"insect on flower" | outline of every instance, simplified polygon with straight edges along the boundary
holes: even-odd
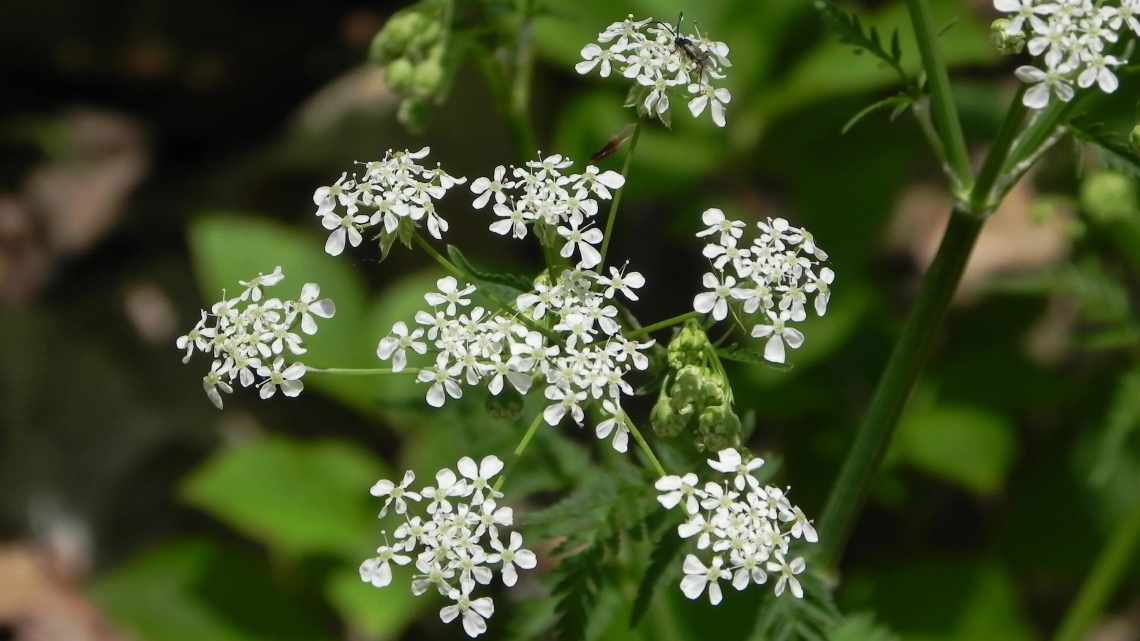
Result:
[[[672,38],[675,49],[696,65],[701,76],[714,64],[708,53],[704,51],[691,39],[681,34],[680,28],[685,14],[680,12],[675,28],[662,20],[658,23],[666,30]]]

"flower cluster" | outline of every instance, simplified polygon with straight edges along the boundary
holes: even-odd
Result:
[[[318,188],[313,196],[322,225],[331,232],[324,247],[328,254],[336,256],[343,252],[346,242],[353,247],[361,245],[364,229],[379,226],[381,235],[394,235],[402,224],[417,225],[424,220],[430,234],[440,240],[449,223],[436,211],[435,201],[441,200],[451,187],[467,182],[465,177],[452,177],[439,166],[431,170],[418,163],[429,154],[431,148],[425,147],[417,151],[388,151],[382,160],[363,163],[364,171],[362,176],[344,174],[332,185]]]
[[[668,124],[670,120],[670,93],[678,86],[688,94],[688,109],[697,118],[707,107],[716,126],[725,127],[725,105],[732,99],[728,89],[713,84],[724,78],[723,70],[730,66],[728,44],[711,40],[699,33],[683,34],[679,32],[680,22],[675,27],[653,19],[634,20],[631,14],[625,20],[611,24],[599,34],[596,42],[586,45],[581,51],[582,60],[574,68],[583,76],[597,69],[604,79],[615,69],[623,76],[636,82],[627,106],[637,106],[639,110]]]
[[[813,236],[805,229],[793,227],[784,218],[768,219],[756,223],[760,233],[749,245],[740,246],[746,223],[728,219],[720,209],[708,209],[701,216],[706,228],[696,236],[710,239],[702,253],[711,261],[714,271],[705,273],[702,281],[706,291],[695,296],[693,306],[698,313],[710,313],[715,321],[723,320],[731,313],[735,321],[755,338],[767,339],[763,356],[773,363],[785,362],[785,344],[794,349],[800,347],[804,339],[803,333],[787,324],[805,320],[809,294],[814,294],[814,306],[818,316],[825,314],[835,276],[830,268],[821,266],[828,256],[815,242]],[[737,311],[746,316],[755,316],[759,321],[748,330]]]
[[[418,597],[433,588],[454,603],[440,609],[440,617],[446,624],[460,617],[465,633],[474,638],[487,630],[487,621],[494,613],[493,600],[487,596],[472,598],[472,592],[479,585],[490,585],[497,567],[504,586],[511,587],[517,582],[517,568],[532,569],[538,564],[533,552],[522,547],[522,535],[505,529],[513,525],[513,510],[496,502],[504,495],[494,489],[492,481],[503,468],[503,462],[494,455],[483,458],[478,464],[468,456],[457,461],[458,475],[448,467],[437,471],[435,485],[413,490],[414,472],[407,470],[399,484],[383,478],[371,488],[370,494],[384,500],[381,517],[392,511],[403,520],[394,532],[394,540],[377,548],[377,556],[364,561],[358,570],[363,581],[379,588],[389,586],[393,577],[391,564],[402,566],[415,562],[410,591]],[[412,515],[411,509],[423,505],[422,515]]]
[[[609,277],[581,269],[565,269],[553,284],[542,277],[532,291],[519,295],[514,303],[527,322],[517,316],[491,312],[471,302],[478,289],[473,285],[461,286],[453,276],[437,280],[438,291],[424,295],[432,310],[417,312],[413,330],[402,321],[395,323],[390,334],[379,341],[377,357],[391,361],[395,372],[405,369],[408,351],[433,355],[433,365],[418,370],[417,381],[429,385],[425,400],[433,407],[442,407],[448,398],[462,398],[462,384],[473,386],[485,384],[493,396],[501,393],[507,383],[521,394],[528,393],[536,377],[542,380],[544,398],[551,402],[544,410],[544,420],[554,427],[568,415],[581,426],[585,415],[584,405],[591,400],[600,401],[606,418],[595,428],[599,439],[612,435],[615,449],[625,452],[629,434],[621,408],[622,395],[633,395],[633,387],[625,378],[630,371],[649,367],[645,351],[653,342],[638,342],[621,336],[617,307],[609,301],[619,293],[631,300],[638,299],[634,291],[645,283],[641,274],[611,268]],[[553,325],[551,330],[538,331],[544,321]]]
[[[547,229],[556,230],[565,242],[560,254],[567,259],[577,252],[580,266],[589,269],[600,263],[601,255],[594,246],[602,242],[603,235],[600,229],[589,225],[599,212],[598,199],[608,200],[612,198],[612,189],[620,189],[626,181],[622,175],[612,170],[603,172],[593,165],[588,165],[582,174],[563,172],[574,165],[569,158],[556,154],[525,163],[525,167],[496,167],[492,178],[480,177],[472,182],[471,189],[477,196],[473,203],[474,208],[483,209],[494,199],[492,210],[498,219],[490,225],[491,232],[520,239],[527,237],[527,226],[541,221]]]
[[[1121,30],[1130,30],[1140,36],[1140,23],[1135,14],[1140,13],[1140,6],[1133,0],[1121,0],[1119,6],[1110,6],[1086,0],[994,0],[995,9],[1010,15],[1005,27],[1005,35],[1010,38],[1026,39],[1031,56],[1044,58],[1041,66],[1022,65],[1015,72],[1019,79],[1032,85],[1024,94],[1023,101],[1026,106],[1036,109],[1047,107],[1052,95],[1067,103],[1074,95],[1073,84],[1085,89],[1096,83],[1103,92],[1113,93],[1119,84],[1113,69],[1124,62],[1107,53],[1106,48],[1119,40]]]
[[[303,334],[312,335],[317,332],[316,318],[331,318],[335,312],[335,304],[329,299],[319,299],[320,289],[316,283],[305,283],[297,300],[263,298],[263,292],[285,279],[280,265],[270,274],[261,274],[247,281],[239,281],[242,291],[238,296],[217,301],[208,312],[202,309],[200,320],[189,332],[176,340],[176,347],[186,352],[182,363],[188,363],[195,350],[211,355],[213,361],[210,370],[203,379],[203,387],[207,396],[219,410],[223,407],[221,393],[232,393],[235,379],[244,387],[258,386],[262,400],[274,396],[278,388],[288,397],[298,396],[303,388],[302,377],[307,369],[301,362],[286,363],[286,358],[306,354],[302,336],[294,331],[297,324]]]
[[[753,584],[765,584],[770,573],[777,576],[774,591],[778,598],[786,589],[799,599],[804,594],[797,576],[806,569],[803,557],[787,560],[791,539],[800,539],[812,544],[818,541],[816,530],[800,509],[789,502],[786,491],[772,486],[762,486],[753,473],[764,464],[761,458],[744,459],[738,450],[729,448],[720,451],[716,460],[708,459],[708,466],[721,475],[718,481],[709,481],[701,485],[696,474],[665,476],[656,482],[659,503],[668,509],[681,509],[689,519],[678,527],[678,535],[684,539],[696,538],[696,550],[712,557],[705,563],[696,554],[688,554],[683,562],[684,576],[679,587],[688,598],[697,599],[707,590],[709,600],[714,606],[723,599],[719,581],[728,579],[738,592]]]

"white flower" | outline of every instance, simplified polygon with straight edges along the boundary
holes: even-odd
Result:
[[[429,515],[440,511],[447,513],[452,511],[452,506],[448,499],[454,496],[463,496],[469,494],[467,485],[463,480],[458,478],[452,470],[443,467],[436,473],[436,486],[425,486],[421,491],[422,496],[430,501],[426,509]]]
[[[233,390],[231,386],[224,378],[227,374],[230,368],[230,361],[223,361],[216,359],[212,362],[211,369],[203,379],[203,388],[209,399],[219,410],[223,409],[223,402],[220,392],[231,394]]]
[[[545,408],[543,413],[544,419],[550,426],[557,426],[569,412],[575,423],[581,424],[584,418],[584,412],[579,404],[586,399],[586,392],[573,392],[553,385],[547,387],[545,391],[546,398],[555,402]]]
[[[808,293],[817,292],[814,301],[814,306],[817,313],[821,317],[825,315],[828,303],[830,299],[830,286],[834,282],[835,276],[834,272],[829,267],[822,268],[818,277],[811,280],[804,286],[804,292]]]
[[[422,337],[424,333],[423,329],[417,328],[410,333],[404,321],[398,321],[392,326],[392,334],[380,340],[377,349],[377,356],[382,360],[392,360],[392,372],[400,372],[405,368],[407,363],[406,350],[410,349],[418,354],[425,354],[427,350],[426,344],[418,339]]]
[[[446,314],[451,315],[456,314],[456,306],[467,306],[471,302],[468,296],[476,291],[475,286],[469,284],[460,290],[457,280],[451,276],[446,276],[436,281],[439,292],[430,292],[424,295],[426,302],[434,307],[446,304]]]
[[[707,588],[709,600],[712,605],[718,605],[722,599],[722,592],[719,584],[719,580],[729,580],[732,574],[723,568],[723,560],[718,556],[713,558],[711,563],[707,567],[695,556],[689,553],[684,560],[683,569],[685,575],[681,582],[681,588],[686,597],[690,599],[698,599]]]
[[[402,566],[410,563],[412,558],[398,553],[388,546],[382,546],[377,549],[378,556],[364,561],[359,568],[360,577],[365,582],[369,583],[375,587],[381,588],[390,584],[392,579],[392,571],[390,565],[390,561]]]
[[[495,198],[497,205],[505,202],[506,198],[503,192],[504,188],[511,187],[512,183],[504,180],[507,171],[505,167],[501,165],[495,168],[493,179],[481,177],[473,181],[470,188],[472,192],[478,195],[473,204],[473,208],[480,209],[486,206],[492,196]]]
[[[456,604],[443,607],[440,611],[440,618],[445,623],[449,623],[462,615],[462,625],[466,634],[473,638],[478,636],[485,632],[487,628],[486,619],[490,618],[494,612],[493,600],[489,597],[482,597],[472,600],[469,597],[474,585],[473,581],[461,582],[462,591],[453,588],[447,595]]]
[[[777,553],[774,561],[768,562],[767,566],[768,572],[779,573],[779,577],[775,585],[775,593],[777,597],[781,595],[787,586],[796,598],[803,598],[803,589],[795,575],[801,574],[805,569],[805,562],[801,556],[788,563],[781,554]]]
[[[537,564],[537,557],[532,551],[522,548],[523,540],[521,535],[517,532],[511,532],[508,546],[504,547],[497,538],[491,538],[490,545],[496,551],[487,557],[488,563],[502,563],[501,573],[504,585],[511,588],[517,581],[517,573],[515,566],[525,569],[534,569]]]
[[[583,60],[575,65],[575,69],[579,74],[586,75],[600,64],[600,76],[606,78],[610,75],[613,62],[621,63],[625,61],[625,57],[613,49],[603,49],[594,43],[590,43],[581,49],[581,56]]]
[[[731,295],[732,289],[736,282],[735,278],[729,275],[725,275],[720,280],[714,273],[704,273],[702,284],[711,291],[702,292],[694,297],[693,304],[694,310],[702,314],[711,312],[713,318],[718,321],[728,317],[728,299]]]
[[[703,212],[701,218],[707,228],[695,234],[698,238],[720,233],[719,244],[725,244],[731,239],[738,239],[743,236],[744,222],[727,219],[722,210],[715,208],[710,208]]]
[[[504,462],[496,456],[490,455],[483,458],[477,466],[471,457],[464,457],[459,460],[457,467],[461,475],[467,479],[467,485],[473,492],[473,499],[475,503],[483,503],[483,491],[488,491],[488,497],[492,498],[495,493],[491,491],[491,484],[488,482],[504,468]]]
[[[734,484],[738,490],[744,490],[746,483],[754,488],[759,486],[757,479],[752,475],[753,471],[763,466],[764,462],[761,457],[753,457],[748,462],[744,462],[739,452],[731,448],[726,448],[719,451],[717,460],[707,459],[708,465],[715,470],[723,473],[735,475]]]
[[[455,364],[449,367],[442,353],[435,366],[421,369],[417,375],[417,382],[431,383],[426,396],[427,403],[433,407],[442,407],[445,403],[447,396],[457,399],[462,397],[462,389],[455,379],[462,371],[462,364]]]
[[[284,358],[277,358],[273,363],[271,368],[263,366],[259,368],[257,373],[266,379],[260,384],[260,398],[265,399],[271,398],[279,387],[287,397],[297,397],[303,389],[303,384],[301,380],[306,370],[304,365],[300,363],[295,363],[283,369],[284,365]]]
[[[724,112],[724,107],[731,99],[731,95],[728,89],[722,88],[716,88],[710,85],[702,85],[696,83],[689,85],[689,92],[697,95],[689,101],[688,106],[690,111],[694,117],[698,117],[708,105],[714,123],[719,127],[724,127],[726,123]]]
[[[1009,19],[1009,23],[1006,28],[1006,32],[1011,35],[1022,35],[1025,21],[1029,21],[1033,29],[1044,28],[1044,23],[1040,17],[1051,13],[1057,9],[1055,5],[1042,3],[1038,0],[994,0],[994,6],[998,11],[1015,14]]]
[[[1081,57],[1086,65],[1078,77],[1078,85],[1082,88],[1088,88],[1095,82],[1104,93],[1113,93],[1120,84],[1111,67],[1118,66],[1122,63],[1111,55],[1103,55],[1098,52],[1083,51]]]
[[[408,508],[405,499],[419,502],[422,498],[420,494],[408,489],[415,478],[414,472],[408,470],[398,486],[388,479],[380,479],[370,490],[370,495],[377,497],[387,497],[381,511],[381,516],[387,513],[389,507],[394,505],[395,514],[404,514]]]
[[[566,241],[559,254],[564,258],[569,258],[576,249],[580,256],[579,266],[589,270],[601,262],[600,252],[593,246],[601,243],[603,239],[602,231],[596,228],[580,229],[578,224],[571,220],[568,226],[557,226],[557,231]]]
[[[690,514],[696,514],[700,508],[697,497],[704,494],[697,489],[698,477],[693,473],[688,473],[683,476],[671,475],[658,479],[655,484],[655,488],[662,493],[658,498],[659,503],[667,509],[671,509],[685,500],[685,510]]]
[[[603,404],[603,410],[608,417],[597,424],[595,431],[598,439],[603,440],[614,434],[612,443],[613,449],[624,454],[627,450],[628,446],[629,430],[625,422],[624,412],[607,399]]]
[[[630,301],[640,300],[634,291],[644,286],[646,281],[643,275],[636,271],[624,273],[613,267],[609,267],[610,276],[608,277],[599,274],[596,278],[600,284],[606,288],[604,294],[605,298],[612,298],[616,292],[620,292]]]
[[[802,345],[804,337],[800,331],[785,325],[790,318],[789,312],[784,311],[777,315],[769,311],[768,314],[771,324],[756,324],[752,330],[752,336],[756,338],[768,338],[765,344],[764,355],[765,359],[775,363],[785,363],[785,344],[792,348],[796,349]]]
[[[326,319],[332,318],[335,314],[335,305],[333,301],[327,298],[319,300],[320,288],[317,283],[306,283],[302,288],[301,294],[295,305],[295,310],[301,317],[301,328],[304,333],[310,335],[316,334],[318,330],[314,316]]]
[[[1023,103],[1028,107],[1035,109],[1042,109],[1048,105],[1051,95],[1055,95],[1064,102],[1071,100],[1074,94],[1073,88],[1066,77],[1073,71],[1072,67],[1066,63],[1052,65],[1043,71],[1033,66],[1025,65],[1018,67],[1015,72],[1019,79],[1031,85],[1023,97]]]
[[[325,252],[335,257],[342,253],[346,245],[346,238],[349,245],[356,247],[360,245],[363,239],[360,229],[360,225],[365,225],[370,221],[368,216],[355,214],[356,209],[352,208],[341,217],[331,212],[322,216],[322,225],[331,232],[325,244]]]

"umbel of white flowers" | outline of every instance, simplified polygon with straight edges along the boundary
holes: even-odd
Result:
[[[1108,53],[1106,48],[1118,41],[1122,31],[1129,31],[1140,36],[1140,23],[1136,16],[1140,9],[1135,0],[1120,0],[1118,5],[1095,3],[1090,0],[994,0],[994,8],[1010,16],[1005,28],[1006,36],[1028,39],[1028,54],[1042,61],[1035,65],[1022,65],[1014,72],[1021,81],[1031,85],[1022,98],[1024,105],[1036,109],[1047,107],[1053,95],[1065,103],[1074,96],[1074,83],[1082,89],[1096,84],[1104,93],[1113,93],[1118,86],[1118,80],[1112,69],[1124,63]]]
[[[305,283],[297,299],[263,298],[263,292],[284,280],[284,275],[279,265],[270,274],[260,274],[247,281],[239,281],[242,293],[232,298],[224,297],[212,306],[210,311],[202,310],[200,320],[189,332],[176,340],[176,347],[186,352],[182,362],[187,363],[196,350],[209,355],[213,358],[210,370],[203,379],[203,388],[211,402],[220,410],[223,406],[221,393],[232,393],[235,379],[243,387],[258,386],[262,400],[273,397],[279,387],[285,396],[296,397],[303,389],[302,377],[306,370],[301,362],[287,363],[287,359],[306,354],[302,335],[293,331],[298,325],[302,334],[312,335],[317,332],[316,318],[331,318],[335,312],[335,304],[329,299],[319,299],[320,289],[316,283]]]
[[[410,589],[418,597],[432,589],[452,602],[439,610],[440,618],[446,623],[459,619],[467,635],[474,638],[487,630],[487,621],[495,612],[491,597],[472,597],[477,587],[491,585],[496,568],[504,585],[510,588],[517,583],[518,569],[534,569],[538,562],[533,552],[522,547],[523,539],[519,532],[506,530],[513,524],[513,510],[496,502],[504,496],[493,489],[493,480],[503,468],[503,462],[494,455],[485,457],[477,464],[472,458],[464,457],[457,462],[458,475],[448,467],[437,471],[435,485],[414,489],[415,474],[409,469],[398,484],[382,478],[371,489],[371,494],[384,500],[380,516],[394,512],[401,522],[394,532],[394,541],[387,541],[377,549],[377,556],[366,560],[359,566],[362,581],[381,588],[388,586],[393,578],[391,564],[403,566],[415,562]]]
[[[688,95],[688,109],[695,118],[708,109],[715,124],[720,127],[725,127],[725,106],[732,99],[729,90],[714,84],[724,79],[724,69],[731,67],[727,43],[709,40],[698,32],[689,34],[675,33],[673,26],[653,19],[635,20],[631,14],[625,20],[613,23],[599,34],[596,42],[588,44],[581,50],[582,61],[574,68],[583,76],[595,70],[605,79],[615,70],[624,77],[636,81],[626,106],[637,106],[638,110],[667,124],[670,120],[670,93],[679,87]]]
[[[709,240],[702,253],[710,260],[713,271],[704,274],[702,283],[708,290],[695,296],[693,306],[697,312],[711,315],[718,322],[732,314],[733,320],[754,337],[765,340],[764,357],[769,361],[782,364],[785,360],[785,346],[795,349],[802,345],[805,336],[789,324],[806,320],[809,294],[813,294],[814,309],[819,316],[825,315],[835,274],[830,268],[821,266],[828,256],[815,242],[813,236],[805,229],[793,227],[784,218],[768,219],[755,223],[760,232],[750,245],[741,245],[746,223],[728,219],[720,209],[708,209],[701,216],[706,228],[695,235]],[[743,324],[751,319],[756,320],[749,329]]]
[[[499,219],[488,227],[494,233],[519,239],[526,238],[528,226],[541,221],[565,240],[560,253],[566,259],[578,253],[580,266],[589,269],[601,262],[600,252],[594,247],[603,241],[602,230],[589,226],[600,210],[596,199],[610,200],[614,189],[620,189],[626,181],[622,175],[612,170],[603,172],[593,165],[588,165],[582,174],[564,172],[574,165],[570,158],[556,154],[525,163],[525,167],[496,167],[491,178],[479,177],[472,182],[471,189],[477,196],[473,204],[474,209],[482,209],[494,200],[492,211]]]
[[[430,170],[417,162],[429,156],[430,148],[424,147],[416,152],[389,150],[381,160],[363,163],[363,175],[344,173],[333,185],[320,187],[315,191],[313,199],[323,226],[330,231],[325,247],[326,253],[336,256],[343,252],[346,244],[356,247],[362,243],[364,230],[377,227],[385,234],[394,234],[404,219],[418,225],[423,220],[430,234],[438,240],[448,228],[448,222],[437,212],[435,204],[452,187],[466,182],[466,178],[451,176],[439,166]]]
[[[788,560],[792,538],[813,544],[818,541],[817,532],[801,510],[789,502],[786,491],[772,486],[762,486],[753,473],[765,463],[759,457],[745,458],[737,450],[729,448],[719,451],[718,458],[706,461],[718,477],[702,484],[696,474],[664,476],[657,481],[658,500],[664,508],[682,510],[687,516],[687,521],[678,526],[678,535],[684,539],[695,539],[697,554],[687,554],[682,565],[684,576],[680,584],[682,592],[690,599],[697,599],[706,591],[711,604],[716,605],[722,601],[721,580],[728,581],[738,591],[767,582],[770,574],[775,577],[774,593],[778,597],[788,590],[797,598],[803,598],[803,589],[797,577],[806,567],[802,556]]]
[[[562,271],[554,283],[540,280],[532,291],[519,295],[514,303],[519,313],[537,322],[549,319],[558,342],[526,325],[510,314],[491,312],[471,302],[478,289],[473,285],[460,286],[455,277],[443,277],[436,283],[439,291],[426,293],[425,299],[432,309],[416,312],[414,330],[401,321],[395,324],[390,335],[379,341],[377,357],[391,361],[394,372],[405,368],[408,351],[432,355],[433,364],[420,370],[416,380],[428,385],[426,400],[433,407],[443,406],[448,398],[462,398],[463,386],[486,385],[490,393],[498,396],[507,384],[525,395],[537,379],[549,403],[542,416],[552,427],[568,416],[580,426],[585,418],[585,406],[591,401],[601,401],[603,420],[595,427],[598,438],[613,437],[612,446],[623,453],[627,448],[629,431],[621,407],[622,398],[635,392],[626,376],[633,370],[645,370],[650,362],[645,352],[654,341],[640,342],[621,336],[614,299],[619,295],[636,301],[635,290],[646,282],[640,274],[611,268],[609,277],[579,267]]]

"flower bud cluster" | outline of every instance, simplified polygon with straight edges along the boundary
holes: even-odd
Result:
[[[733,408],[733,397],[731,387],[707,337],[698,324],[690,321],[686,323],[670,343],[668,349],[669,372],[650,417],[655,433],[663,437],[674,437],[686,432],[694,434],[696,447],[702,451],[717,451],[725,448],[740,446],[741,423]]]
[[[440,240],[449,223],[437,212],[435,203],[444,197],[447,191],[456,185],[465,183],[467,178],[451,176],[439,166],[429,169],[418,163],[430,154],[429,146],[416,151],[388,151],[382,160],[360,163],[365,168],[362,175],[344,173],[333,185],[319,187],[312,197],[323,227],[331,232],[324,247],[328,254],[335,256],[343,252],[346,242],[353,247],[359,246],[363,239],[363,231],[378,226],[380,235],[390,241],[403,225],[417,227],[423,222],[432,236]]]
[[[788,324],[805,320],[809,294],[814,294],[814,307],[819,316],[825,315],[835,274],[830,268],[821,266],[828,257],[807,230],[791,226],[783,217],[756,222],[760,234],[748,245],[740,246],[746,223],[726,218],[722,211],[714,208],[703,212],[702,220],[707,227],[695,236],[712,238],[702,252],[711,262],[714,271],[705,273],[702,283],[709,290],[695,296],[693,304],[695,310],[721,322],[732,313],[734,321],[754,338],[766,339],[764,354],[766,360],[777,363],[785,362],[785,345],[794,349],[803,344],[804,335]],[[745,326],[745,319],[754,319],[751,328]]]
[[[553,230],[564,240],[560,255],[567,259],[578,252],[580,266],[588,269],[600,264],[601,256],[596,246],[603,241],[602,230],[591,225],[599,210],[597,199],[608,200],[612,198],[612,190],[620,189],[626,181],[622,175],[612,170],[602,172],[595,165],[588,165],[582,174],[563,172],[574,165],[570,158],[557,154],[526,162],[525,167],[497,166],[491,178],[479,177],[472,182],[471,189],[477,196],[473,203],[474,209],[482,209],[495,200],[491,210],[499,218],[488,227],[494,233],[519,239],[525,239],[529,225],[541,224],[546,231]]]
[[[414,563],[415,569],[409,588],[418,597],[432,589],[453,602],[439,610],[440,617],[446,624],[459,618],[464,630],[471,638],[486,632],[488,620],[494,613],[493,600],[487,596],[471,598],[476,587],[491,585],[496,568],[504,585],[510,588],[517,583],[518,569],[534,569],[538,563],[535,554],[524,548],[521,533],[505,529],[513,525],[513,508],[497,504],[504,495],[493,488],[493,481],[503,468],[503,462],[494,455],[483,458],[478,464],[471,457],[464,457],[457,462],[458,475],[448,467],[437,471],[435,485],[414,489],[415,474],[409,469],[398,484],[384,478],[371,487],[371,494],[384,500],[381,517],[393,511],[402,521],[394,532],[394,542],[387,542],[377,549],[377,556],[363,561],[359,570],[362,581],[380,588],[390,585],[393,578],[391,563],[402,566]],[[423,512],[413,515],[413,509],[421,507]]]
[[[447,93],[450,80],[446,32],[449,27],[445,22],[441,3],[428,0],[398,12],[390,18],[372,40],[370,51],[370,60],[383,66],[386,86],[402,98],[397,117],[403,125],[416,129],[422,126],[431,104],[440,100]]]
[[[243,387],[258,387],[261,399],[273,397],[279,387],[285,396],[296,397],[303,389],[302,378],[306,370],[301,362],[286,363],[285,359],[306,354],[302,336],[294,331],[298,327],[303,334],[312,335],[317,333],[317,318],[331,318],[335,313],[335,304],[329,299],[319,299],[320,289],[316,283],[305,283],[297,299],[263,298],[264,292],[284,280],[284,275],[279,265],[270,274],[261,274],[247,281],[239,281],[243,291],[233,299],[224,297],[212,306],[210,311],[202,310],[200,319],[190,331],[176,340],[177,348],[186,352],[182,363],[188,363],[195,351],[209,354],[213,360],[210,370],[203,379],[203,388],[210,401],[220,410],[223,406],[222,393],[232,393],[235,379]]]
[[[776,577],[774,592],[777,597],[789,589],[796,598],[803,598],[803,589],[797,577],[807,567],[801,556],[788,561],[791,541],[796,538],[811,544],[818,541],[816,530],[800,509],[789,502],[786,490],[771,486],[762,486],[754,474],[763,464],[763,460],[727,447],[706,462],[718,475],[717,479],[701,483],[696,473],[661,477],[656,483],[661,505],[668,509],[679,509],[688,519],[677,528],[678,536],[684,539],[695,539],[697,554],[688,554],[682,564],[684,575],[680,587],[685,596],[693,600],[707,592],[710,603],[716,606],[723,598],[719,582],[726,579],[740,592],[751,585],[767,583],[770,573]]]
[[[698,32],[687,34],[678,32],[680,21],[676,27],[653,19],[634,20],[631,14],[625,20],[613,23],[599,34],[596,42],[586,45],[581,51],[582,60],[574,68],[583,76],[597,69],[601,77],[607,78],[615,68],[624,77],[635,81],[627,106],[636,106],[640,113],[657,118],[668,125],[670,121],[670,94],[678,87],[688,94],[688,109],[697,118],[707,107],[716,126],[725,127],[725,106],[732,99],[729,90],[715,85],[724,78],[724,69],[730,67],[728,44],[709,39]]]

